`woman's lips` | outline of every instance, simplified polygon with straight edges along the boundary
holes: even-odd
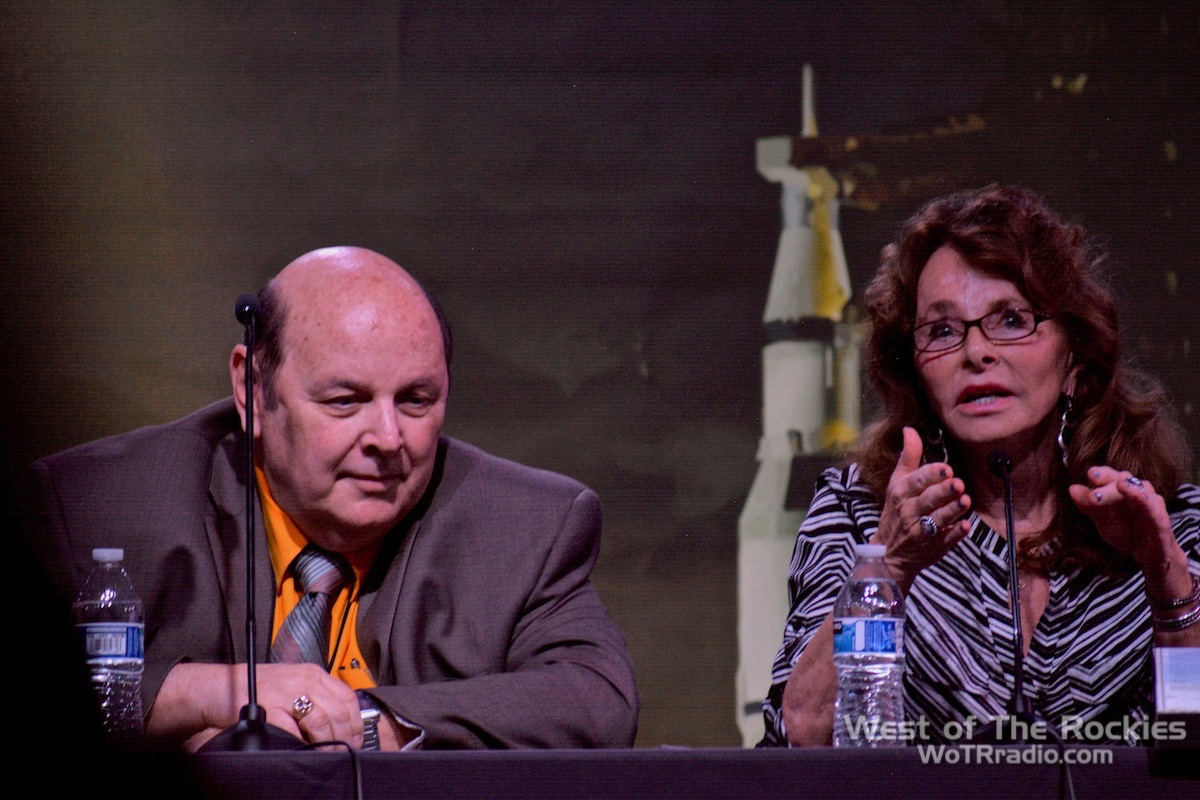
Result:
[[[1004,387],[991,385],[969,387],[960,393],[957,402],[958,407],[963,413],[984,415],[1002,411],[1010,405],[1013,396],[1012,392]]]
[[[981,402],[987,402],[1011,396],[1012,392],[1003,386],[995,385],[979,385],[965,388],[959,395],[956,402],[962,404]]]

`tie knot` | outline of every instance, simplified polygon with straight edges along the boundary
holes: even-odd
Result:
[[[305,547],[295,559],[292,566],[298,589],[302,594],[312,593],[331,594],[337,591],[346,580],[345,569],[345,561],[338,555],[324,551],[310,544]]]

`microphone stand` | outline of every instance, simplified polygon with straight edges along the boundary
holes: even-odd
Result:
[[[1004,451],[996,450],[988,454],[987,462],[990,470],[1004,482],[1004,504],[1009,574],[1009,595],[1014,623],[1014,680],[1013,693],[1007,708],[1007,717],[994,720],[981,728],[972,740],[992,742],[1028,743],[1028,733],[1035,724],[1041,724],[1057,740],[1057,733],[1050,724],[1035,713],[1030,706],[1025,695],[1024,678],[1024,641],[1020,602],[1020,593],[1015,533],[1013,491],[1011,477],[1011,460]],[[1004,730],[1004,719],[1009,719],[1009,731]]]
[[[1011,478],[1012,461],[1004,450],[993,450],[987,457],[988,468],[1003,481],[1009,579],[1009,593],[1014,622],[1014,684],[1012,697],[1007,708],[1007,717],[995,718],[970,739],[974,743],[1007,744],[1020,745],[1046,743],[1045,738],[1057,749],[1059,762],[1059,800],[1074,800],[1074,789],[1068,761],[1065,756],[1065,744],[1055,725],[1034,711],[1025,696],[1024,677],[1024,641],[1021,615],[1012,483]],[[1004,730],[1005,718],[1009,721],[1009,730]]]
[[[256,498],[254,463],[254,434],[253,357],[255,342],[255,323],[260,306],[255,295],[243,294],[237,300],[235,307],[236,318],[245,326],[244,341],[246,349],[245,368],[245,434],[246,570],[247,615],[246,620],[247,652],[247,683],[248,703],[241,708],[239,721],[215,736],[200,748],[200,752],[295,750],[305,743],[286,731],[266,723],[266,714],[257,703],[256,654],[256,627],[254,593],[255,581],[255,525],[254,502]]]

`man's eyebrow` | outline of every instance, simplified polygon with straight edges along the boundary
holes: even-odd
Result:
[[[401,389],[403,391],[440,391],[442,387],[440,383],[435,379],[431,378],[419,378],[404,385]]]
[[[316,384],[313,388],[313,393],[321,393],[333,391],[346,391],[359,394],[373,394],[372,390],[368,385],[351,379],[339,378],[333,378]],[[398,392],[421,391],[435,391],[440,389],[439,382],[433,378],[418,378],[400,386]]]
[[[357,395],[370,394],[369,389],[364,385],[353,380],[338,378],[333,378],[312,384],[309,389],[310,395],[316,397],[337,393],[348,393]]]

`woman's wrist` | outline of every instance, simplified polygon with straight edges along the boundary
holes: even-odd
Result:
[[[902,594],[907,597],[917,576],[917,573],[911,573],[896,559],[889,559],[885,556],[884,562],[890,572],[895,580]]]
[[[1191,574],[1188,558],[1175,539],[1171,538],[1169,542],[1160,545],[1156,542],[1151,553],[1134,553],[1135,561],[1145,580],[1145,590],[1152,603],[1170,603],[1187,597],[1195,588],[1194,579]]]
[[[884,562],[892,576],[896,581],[903,595],[907,596],[912,584],[915,580],[917,574],[910,574],[906,563],[889,552],[884,558]],[[868,539],[868,543],[882,545],[890,549],[890,545],[877,532]]]
[[[1187,594],[1168,598],[1153,593],[1147,588],[1147,595],[1150,600],[1152,624],[1157,633],[1170,633],[1185,630],[1200,622],[1200,576],[1191,576],[1191,589]]]
[[[1200,603],[1200,576],[1191,576],[1191,590],[1186,595],[1165,598],[1158,596],[1147,587],[1147,593],[1151,606],[1155,611],[1168,612],[1177,611],[1182,608]]]

